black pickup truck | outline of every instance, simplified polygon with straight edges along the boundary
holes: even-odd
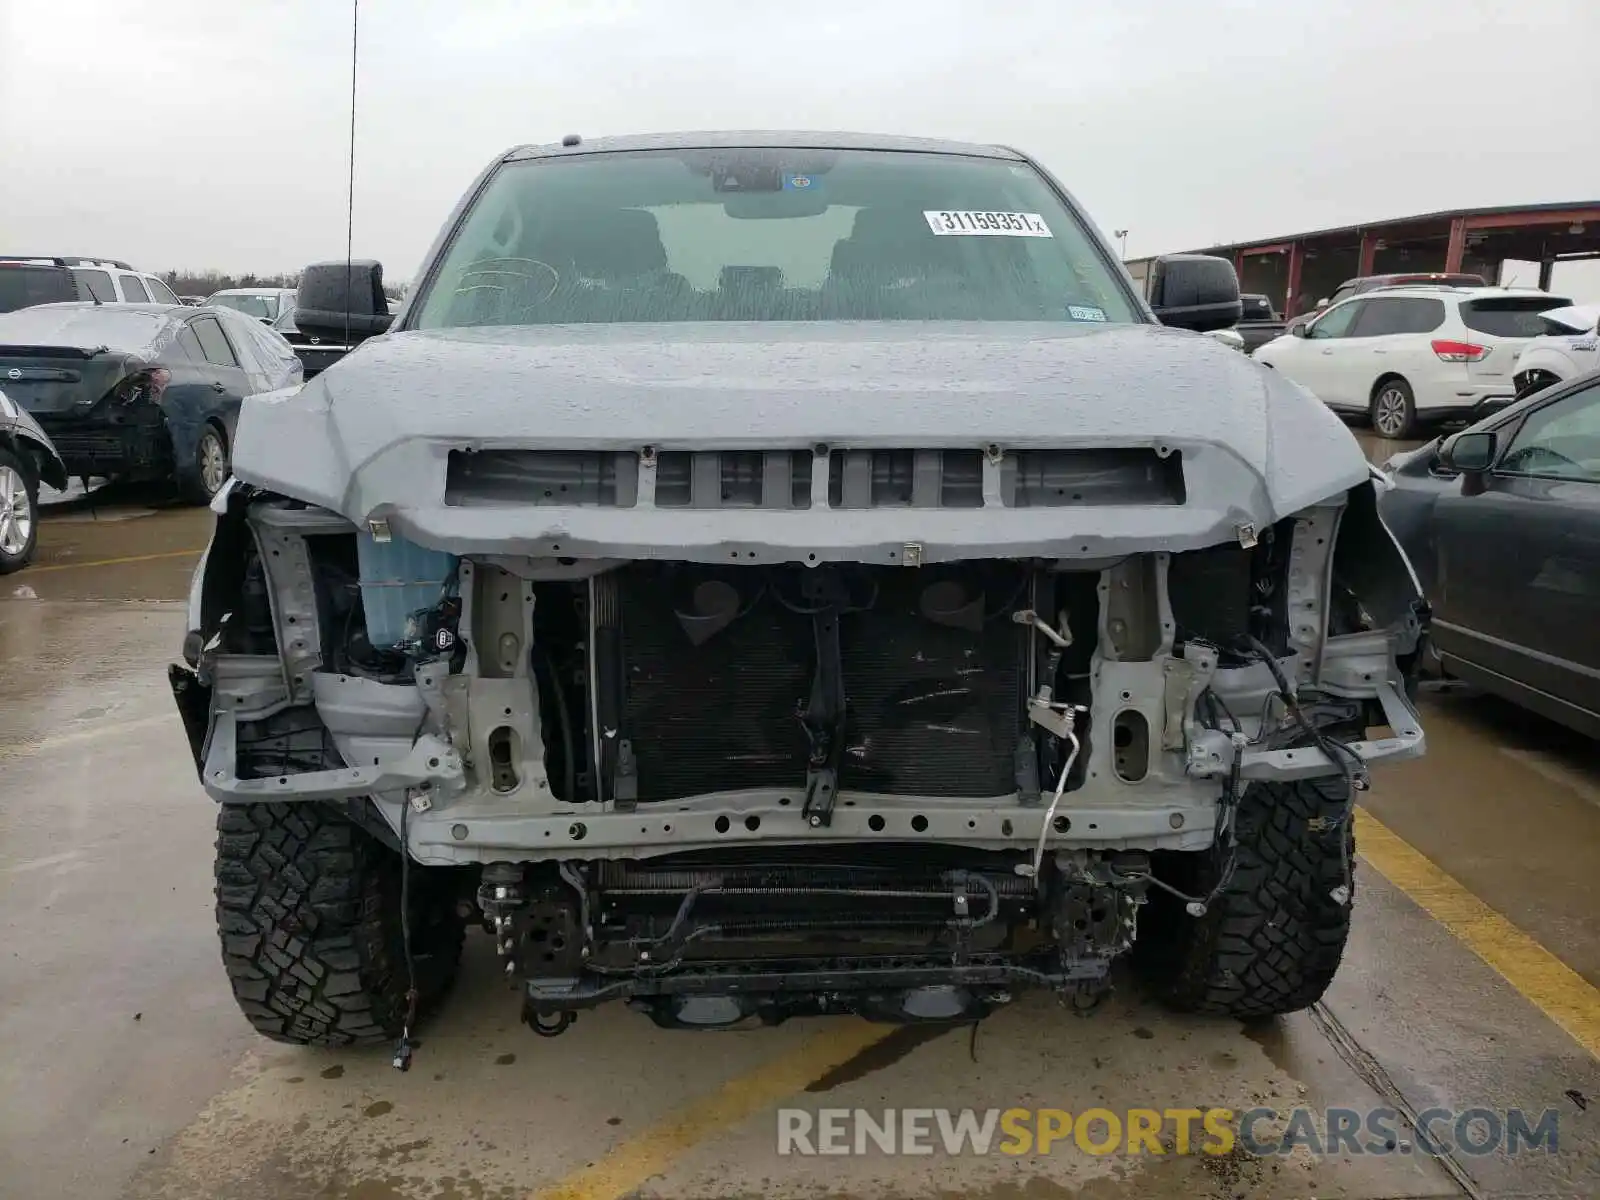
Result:
[[[1260,346],[1286,332],[1287,324],[1274,309],[1268,296],[1259,294],[1242,294],[1240,298],[1244,314],[1235,329],[1244,340],[1243,350],[1248,354]]]
[[[372,259],[315,263],[303,269],[291,328],[280,330],[293,347],[306,379],[314,377],[366,338],[386,331],[393,317],[383,287],[381,265]]]

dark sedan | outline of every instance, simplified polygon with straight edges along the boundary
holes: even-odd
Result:
[[[165,305],[69,303],[42,305],[0,315],[0,382],[11,400],[33,416],[54,443],[72,476],[174,480],[184,495],[198,504],[208,501],[228,478],[232,439],[243,397],[300,383],[301,365],[286,340],[260,323],[232,310]]]
[[[1600,737],[1600,371],[1526,398],[1461,432],[1390,459],[1385,465],[1393,485],[1379,500],[1383,516],[1408,553],[1433,608],[1432,644],[1442,670],[1590,735]]]

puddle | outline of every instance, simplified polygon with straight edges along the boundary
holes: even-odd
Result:
[[[807,1093],[826,1092],[843,1084],[855,1081],[900,1061],[918,1047],[963,1026],[948,1024],[911,1024],[901,1026],[879,1041],[867,1047],[845,1062],[831,1069],[805,1087]]]

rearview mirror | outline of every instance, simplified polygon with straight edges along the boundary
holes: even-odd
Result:
[[[1492,467],[1497,455],[1497,437],[1494,432],[1466,430],[1447,438],[1442,444],[1438,453],[1439,464],[1446,470],[1463,475],[1463,492],[1468,495],[1476,495],[1484,490],[1482,476]]]
[[[327,340],[343,342],[347,333],[351,344],[387,330],[392,321],[382,283],[382,266],[374,260],[354,260],[349,263],[338,261],[312,264],[303,271],[296,300],[294,323],[301,333]]]
[[[1158,319],[1165,325],[1202,332],[1228,328],[1238,323],[1243,314],[1237,277],[1232,262],[1223,258],[1206,255],[1175,254],[1158,257],[1151,265],[1149,301]]]

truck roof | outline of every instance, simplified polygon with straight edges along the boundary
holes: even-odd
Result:
[[[570,146],[563,142],[514,146],[501,157],[505,161],[587,154],[656,150],[739,148],[805,148],[935,153],[1025,161],[1024,154],[1007,147],[928,138],[845,132],[769,131],[706,131],[613,136],[581,140]]]

